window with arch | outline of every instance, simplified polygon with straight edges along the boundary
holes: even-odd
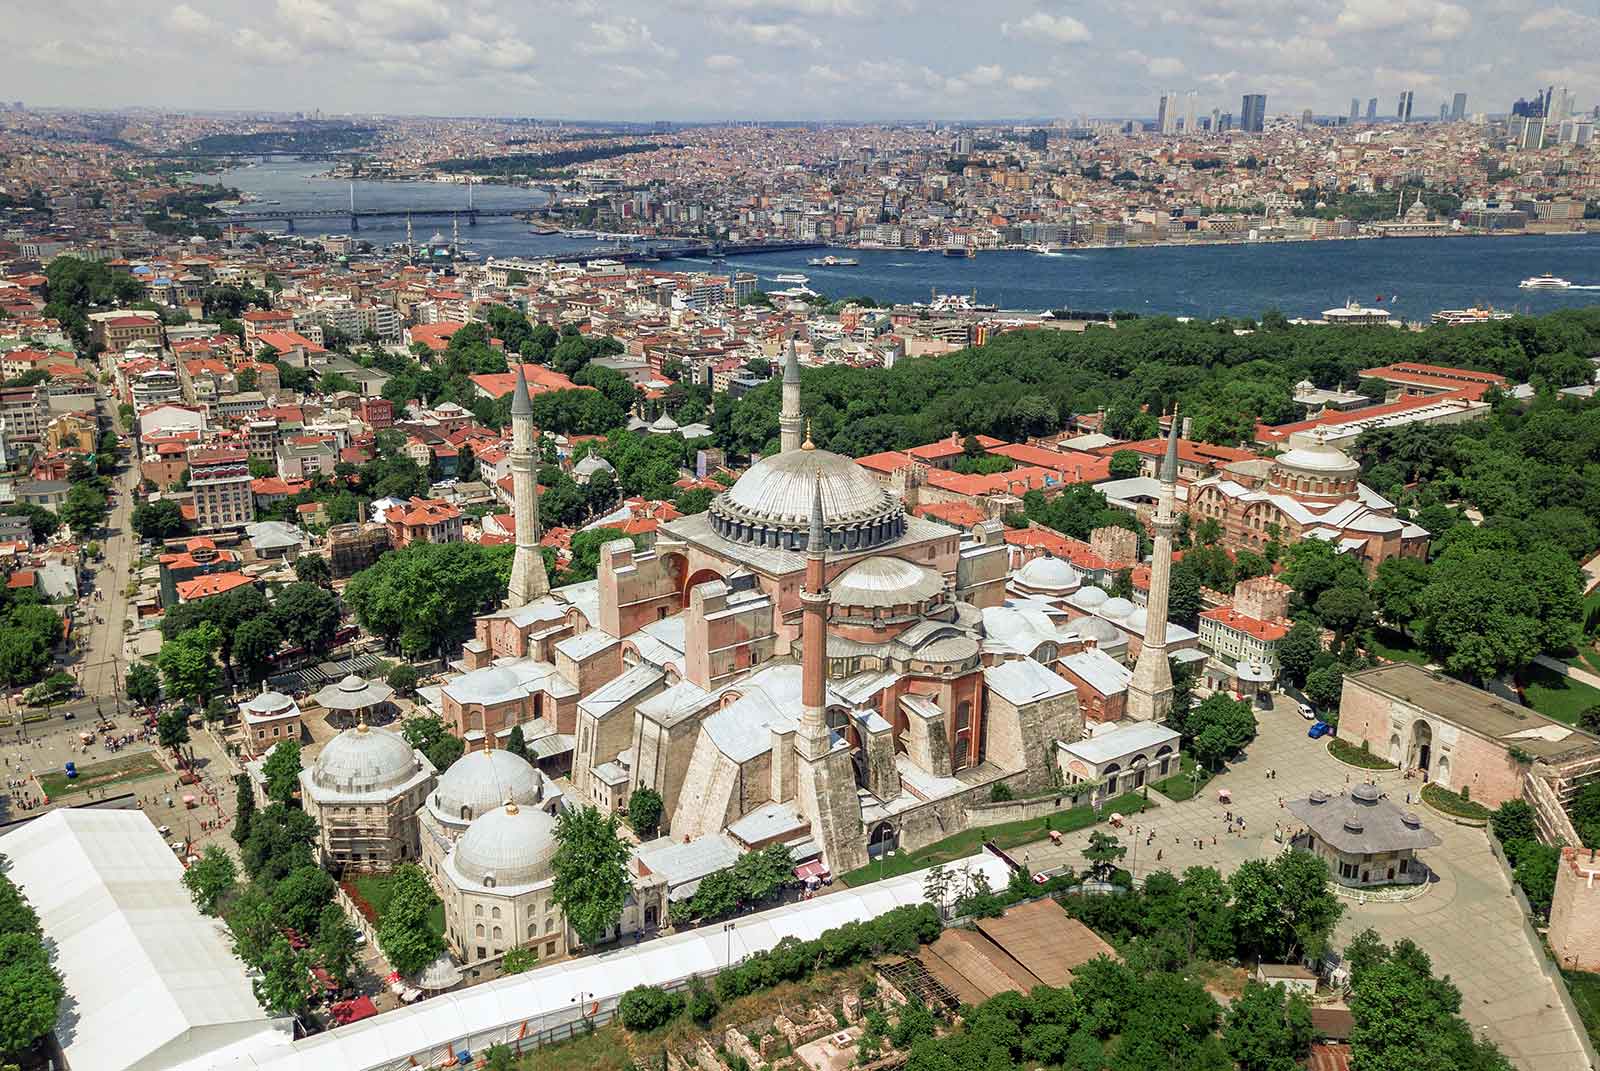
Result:
[[[958,732],[969,727],[971,720],[971,703],[968,701],[963,701],[958,704],[955,717],[955,727]]]
[[[477,924],[475,927],[475,937],[481,938],[485,936],[485,928],[483,924]]]
[[[474,904],[474,917],[482,917],[484,914],[483,904]]]
[[[492,908],[491,913],[491,918],[496,919],[500,919],[502,916],[502,909],[497,906]]]
[[[964,735],[956,741],[953,753],[952,764],[953,769],[963,769],[967,766],[970,750],[968,739]]]
[[[492,927],[492,937],[496,940],[502,939],[502,928],[498,926]]]
[[[538,933],[537,923],[531,921],[528,926],[528,938],[531,939],[537,937]]]

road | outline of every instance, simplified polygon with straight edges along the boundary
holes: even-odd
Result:
[[[91,613],[82,629],[78,667],[80,685],[88,696],[109,698],[119,695],[121,675],[127,667],[120,664],[128,604],[126,592],[137,551],[137,541],[131,531],[132,493],[138,482],[137,458],[130,455],[128,464],[113,477],[118,498],[110,513],[100,539],[102,560],[94,566],[94,586],[99,597],[86,604]]]

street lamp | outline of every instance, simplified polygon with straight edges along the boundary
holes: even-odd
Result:
[[[731,940],[732,934],[737,924],[731,920],[723,924],[722,928],[725,935],[725,967],[731,967]]]

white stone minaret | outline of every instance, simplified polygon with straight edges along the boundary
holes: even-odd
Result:
[[[549,584],[539,544],[539,519],[536,474],[538,455],[534,433],[533,413],[524,369],[519,362],[512,408],[513,442],[510,458],[513,481],[516,547],[506,605],[510,608],[521,607],[548,594]]]
[[[1175,499],[1177,475],[1177,447],[1180,424],[1178,414],[1174,409],[1165,457],[1160,472],[1160,487],[1153,527],[1154,537],[1145,633],[1141,649],[1128,687],[1127,712],[1135,720],[1151,721],[1163,719],[1171,706],[1173,685],[1166,643],[1173,537],[1176,530]]]
[[[782,388],[782,402],[779,420],[780,432],[780,452],[785,454],[801,449],[804,429],[804,422],[800,408],[800,368],[794,344],[791,339],[786,346]]]

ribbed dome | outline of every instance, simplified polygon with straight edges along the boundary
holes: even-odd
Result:
[[[554,834],[556,819],[539,808],[513,803],[490,811],[473,821],[456,846],[453,855],[454,867],[469,881],[502,887],[534,884],[551,876],[553,858],[557,845]]]
[[[715,529],[730,540],[802,551],[807,545],[814,488],[820,476],[824,524],[831,549],[864,549],[894,541],[905,531],[904,505],[850,458],[823,450],[805,449],[767,457],[753,465],[732,488],[716,497],[709,509]]]
[[[1310,446],[1292,449],[1276,458],[1274,464],[1279,467],[1314,473],[1353,475],[1359,472],[1360,464],[1339,449],[1325,443],[1318,443]]]
[[[1032,591],[1063,595],[1079,589],[1081,579],[1077,572],[1064,560],[1048,555],[1029,561],[1014,575],[1017,584]]]
[[[541,777],[530,763],[509,751],[497,749],[467,753],[443,773],[428,801],[429,809],[438,817],[449,822],[470,821],[499,807],[509,800],[521,805],[537,805],[541,790]]]
[[[415,774],[417,767],[412,747],[397,733],[363,724],[339,734],[327,743],[312,766],[311,777],[314,784],[327,789],[349,792],[374,791],[402,784]]]
[[[876,608],[919,604],[938,596],[944,589],[944,579],[939,573],[895,557],[875,556],[850,566],[829,585],[832,603],[838,606]]]

